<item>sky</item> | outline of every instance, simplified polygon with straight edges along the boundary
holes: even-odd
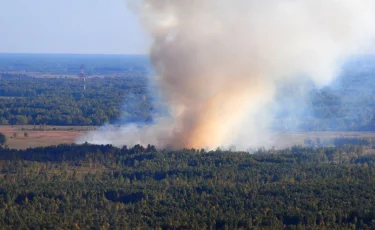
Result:
[[[147,54],[150,44],[150,38],[141,27],[137,18],[133,13],[127,9],[125,0],[0,0],[0,53],[58,53],[81,54]]]

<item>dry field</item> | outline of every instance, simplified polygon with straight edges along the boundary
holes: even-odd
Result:
[[[64,126],[60,127],[50,126],[44,127],[44,130],[37,126],[0,126],[0,132],[5,134],[7,138],[7,144],[9,148],[24,149],[31,147],[36,147],[54,145],[65,143],[73,143],[80,134],[82,132],[94,129],[94,127],[72,127]],[[25,138],[25,132],[29,135]]]
[[[64,126],[48,126],[44,127],[28,125],[23,126],[0,126],[0,132],[5,134],[7,138],[7,144],[9,148],[24,149],[31,147],[35,147],[55,145],[66,143],[74,143],[74,142],[78,136],[90,130],[96,129],[98,127]],[[303,145],[306,138],[316,139],[318,138],[322,141],[340,137],[374,138],[375,138],[375,132],[287,132],[285,133],[276,133],[269,137],[270,143],[278,149],[290,147],[296,145]],[[25,132],[29,133],[27,137],[23,136]]]

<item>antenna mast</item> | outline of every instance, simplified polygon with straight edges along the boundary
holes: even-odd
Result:
[[[86,88],[85,82],[86,80],[86,76],[84,72],[85,65],[82,64],[80,67],[80,72],[79,77],[83,78],[83,89],[85,92]]]

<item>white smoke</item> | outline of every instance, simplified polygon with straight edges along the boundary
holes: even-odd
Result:
[[[268,129],[272,116],[267,108],[273,102],[276,88],[280,85],[299,82],[303,78],[310,79],[318,86],[327,85],[336,77],[344,60],[353,55],[364,52],[373,45],[375,34],[375,2],[371,0],[244,0],[136,0],[128,2],[136,11],[145,27],[153,37],[154,41],[150,55],[158,75],[156,82],[161,91],[163,98],[170,107],[172,113],[170,118],[160,118],[156,124],[144,127],[128,126],[106,132],[101,130],[90,133],[80,138],[79,142],[110,143],[118,145],[129,144],[154,144],[159,147],[192,147],[196,148],[207,147],[213,148],[234,145],[241,149],[253,146],[271,144]]]

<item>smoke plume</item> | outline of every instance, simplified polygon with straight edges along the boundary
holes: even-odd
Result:
[[[371,0],[233,0],[138,0],[127,2],[137,13],[144,26],[151,35],[153,40],[150,56],[157,75],[155,80],[163,99],[170,107],[170,117],[160,118],[152,125],[140,127],[133,125],[119,128],[115,131],[109,128],[88,134],[80,140],[96,143],[129,144],[154,144],[159,147],[182,148],[212,148],[235,145],[237,149],[260,145],[267,145],[270,139],[267,132],[272,116],[269,109],[275,99],[275,93],[279,86],[285,84],[294,84],[308,79],[318,86],[328,85],[337,75],[343,62],[350,56],[365,52],[370,48],[375,37],[375,2]]]

